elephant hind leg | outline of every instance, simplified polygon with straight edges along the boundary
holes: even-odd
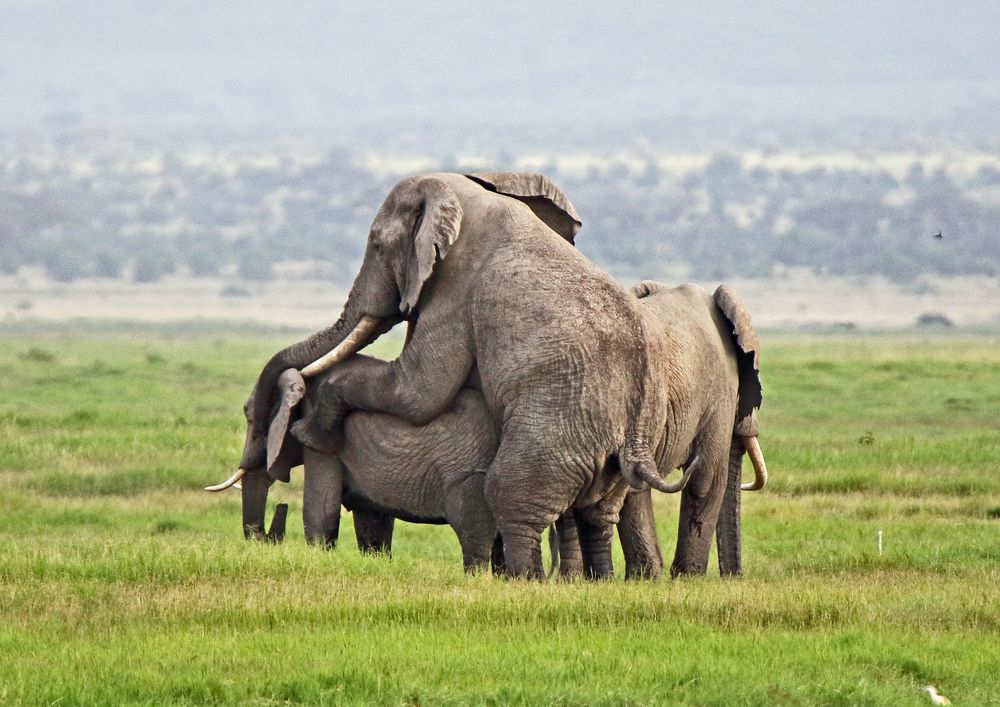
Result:
[[[713,439],[710,444],[695,444],[702,458],[703,466],[692,478],[682,492],[677,541],[674,559],[670,571],[672,577],[684,574],[706,575],[710,550],[725,492],[728,475],[728,446],[731,438],[727,434],[724,439]]]
[[[556,527],[559,538],[559,579],[571,579],[583,575],[584,565],[577,524],[573,513],[570,509],[557,520]]]
[[[582,484],[578,470],[563,469],[550,458],[544,459],[544,445],[531,444],[506,428],[498,452],[486,476],[485,496],[496,520],[498,532],[502,536],[506,571],[509,576],[540,580],[545,578],[542,559],[541,542],[542,533],[552,525],[571,504]],[[529,455],[523,452],[527,449],[533,450]]]
[[[629,491],[619,513],[618,532],[625,559],[625,579],[656,579],[663,573],[663,559],[656,532],[656,524],[652,506],[651,491]]]
[[[395,517],[391,514],[378,511],[354,510],[353,515],[355,531],[358,547],[361,552],[367,554],[380,554],[391,555],[392,538],[393,534]]]
[[[575,512],[583,562],[583,576],[589,580],[611,579],[614,575],[612,556],[613,524],[606,521],[593,519],[587,512]]]
[[[503,542],[504,574],[510,577],[540,580],[546,578],[543,569],[541,546],[541,531],[528,525],[507,523],[499,529]]]

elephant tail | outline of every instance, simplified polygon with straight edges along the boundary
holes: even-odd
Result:
[[[685,465],[682,478],[672,483],[666,481],[658,472],[656,463],[648,446],[643,443],[627,443],[620,456],[620,466],[623,477],[634,489],[643,490],[648,486],[665,493],[676,493],[684,489],[691,477],[700,467],[700,456],[696,456]]]
[[[555,524],[549,526],[548,537],[551,560],[551,566],[546,575],[547,579],[552,577],[559,568],[560,562],[560,541],[557,528]]]

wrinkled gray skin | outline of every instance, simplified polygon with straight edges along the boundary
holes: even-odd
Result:
[[[647,317],[648,327],[657,346],[665,377],[660,382],[668,397],[668,415],[654,456],[660,470],[672,469],[694,455],[700,458],[699,468],[683,490],[676,548],[670,575],[706,573],[712,534],[717,535],[720,572],[724,575],[740,574],[740,490],[744,437],[758,434],[754,407],[759,407],[761,396],[759,376],[759,344],[743,304],[731,289],[722,285],[712,296],[696,285],[688,284],[673,288],[647,280],[631,288]],[[663,563],[656,537],[649,490],[631,490],[622,506],[618,528],[625,556],[627,577],[654,577],[661,574]]]
[[[564,194],[542,176],[503,173],[472,178],[456,174],[433,174],[405,179],[391,191],[371,226],[365,258],[338,323],[276,354],[263,369],[255,389],[258,400],[270,401],[280,372],[307,365],[343,341],[365,314],[378,319],[381,332],[405,317],[414,323],[409,343],[398,358],[338,376],[311,416],[293,427],[296,436],[313,449],[330,450],[343,435],[342,424],[349,409],[389,413],[417,426],[441,415],[469,378],[475,362],[489,414],[500,423],[500,445],[485,478],[485,494],[503,540],[507,571],[514,576],[542,577],[540,534],[572,506],[577,522],[586,574],[591,577],[611,576],[611,533],[627,489],[626,480],[638,486],[636,470],[649,468],[666,424],[667,411],[661,382],[667,375],[635,299],[570,244],[580,223]],[[260,446],[266,432],[268,404],[258,405],[250,440]],[[261,457],[246,454],[241,467],[259,467]],[[683,466],[691,460],[677,458],[672,464]]]
[[[496,524],[484,498],[483,481],[499,443],[499,432],[478,390],[463,387],[450,407],[427,425],[417,427],[395,417],[380,413],[356,412],[346,417],[344,442],[335,455],[303,446],[288,431],[292,420],[310,415],[326,385],[340,376],[375,364],[375,359],[358,355],[307,384],[298,372],[290,368],[279,379],[279,401],[269,418],[268,449],[275,461],[271,469],[283,473],[302,462],[304,469],[303,518],[308,542],[332,547],[337,540],[341,504],[353,512],[359,547],[364,551],[390,552],[394,518],[410,522],[451,525],[459,539],[466,571],[482,570],[492,560],[496,571],[503,563],[502,553],[494,551]],[[560,566],[560,575],[566,577],[581,572],[578,547],[573,547],[575,527],[562,533],[567,543]],[[254,528],[262,528],[266,492],[254,502]],[[248,405],[248,423],[252,412],[252,398]]]

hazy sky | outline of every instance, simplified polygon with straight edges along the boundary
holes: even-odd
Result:
[[[903,1],[815,3],[784,2],[698,3],[633,2],[624,5],[586,0],[547,2],[267,2],[251,0],[101,0],[2,0],[0,10],[0,132],[30,127],[54,113],[78,112],[86,122],[120,124],[148,132],[209,126],[221,129],[348,130],[377,124],[390,131],[397,125],[430,124],[461,134],[463,126],[600,125],[680,115],[748,120],[798,120],[806,123],[875,116],[919,122],[1000,105],[1000,3]]]

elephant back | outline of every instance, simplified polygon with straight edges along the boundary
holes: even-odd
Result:
[[[729,323],[736,352],[739,377],[739,385],[736,421],[736,433],[753,436],[757,434],[757,422],[753,411],[761,406],[762,399],[762,388],[760,380],[760,345],[758,336],[752,325],[749,313],[741,300],[734,290],[726,285],[720,285],[713,294],[714,303]]]

